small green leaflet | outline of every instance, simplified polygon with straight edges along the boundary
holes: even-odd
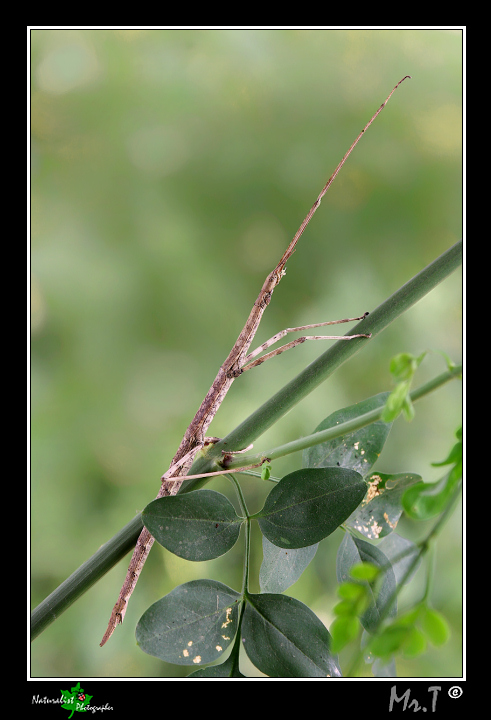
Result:
[[[369,562],[383,571],[382,578],[377,578],[375,583],[368,583],[370,602],[360,618],[360,622],[368,632],[376,631],[381,619],[385,617],[386,607],[390,606],[387,617],[392,617],[396,614],[397,605],[394,599],[396,591],[396,579],[393,569],[389,560],[379,548],[356,537],[347,532],[344,537],[339,547],[336,562],[336,574],[339,583],[344,583],[349,580],[350,571],[353,565],[363,562]]]

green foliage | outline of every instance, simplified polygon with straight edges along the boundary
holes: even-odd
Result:
[[[385,614],[395,615],[396,609],[394,601],[396,589],[396,578],[392,567],[387,557],[378,547],[347,532],[339,546],[336,563],[336,571],[338,582],[342,583],[346,581],[351,572],[352,567],[362,563],[369,563],[382,572],[376,575],[372,581],[366,580],[362,581],[368,601],[364,610],[360,617],[361,624],[368,631],[374,631]]]
[[[314,224],[289,269],[281,306],[272,302],[263,321],[264,339],[299,317],[309,321],[329,319],[332,313],[372,309],[422,258],[440,254],[461,226],[461,154],[462,34],[453,29],[297,30],[96,29],[31,30],[32,233],[31,444],[32,601],[36,606],[80,564],[100,547],[153,497],[164,464],[174,453],[182,435],[262,282],[303,215],[318,180],[327,179],[370,108],[379,106],[378,94],[405,73],[417,69],[411,82],[383,112],[374,135],[363,138],[362,162],[351,165],[327,212]],[[32,644],[32,676],[105,676],[135,668],[138,675],[161,675],[160,665],[117,636],[102,653],[97,644],[123,568],[114,568],[130,550],[130,543],[97,572],[97,585],[89,585],[85,567],[75,594],[64,589],[63,607],[46,604],[43,620],[55,623]],[[453,305],[461,287],[458,274],[434,290],[431,300],[390,328],[377,352],[366,353],[359,367],[339,374],[334,397],[365,397],[378,389],[384,354],[395,354],[405,336],[425,347],[445,331],[445,349],[459,353],[461,318]],[[251,388],[276,388],[300,356],[317,353],[306,344],[271,368],[256,371],[263,376],[235,384],[235,401],[222,406],[213,433],[227,432],[250,401]],[[410,457],[438,459],[431,447],[451,421],[456,396],[451,389],[439,395],[440,432],[430,433],[435,414],[422,412],[412,430],[428,441],[398,444],[398,472],[413,468]],[[284,436],[295,437],[317,423],[316,404],[333,395],[327,386],[288,417]],[[81,613],[62,611],[88,587]],[[154,589],[149,572],[133,601]],[[327,573],[314,584],[322,593],[330,593]],[[119,635],[130,631],[131,608]],[[98,579],[113,566],[109,586]],[[226,573],[229,554],[217,561]]]
[[[446,643],[449,638],[449,630],[448,625],[444,617],[425,603],[420,603],[383,628],[369,643],[369,651],[375,656],[379,657],[386,663],[394,654],[398,653],[407,658],[412,658],[425,652],[427,645],[427,640],[436,646],[441,646]]]
[[[261,564],[259,578],[261,592],[270,592],[281,593],[297,581],[315,556],[319,544],[296,549],[290,548],[286,549],[272,544],[263,534],[262,539],[263,560]]]
[[[405,511],[412,518],[418,520],[429,519],[441,513],[459,487],[462,476],[462,428],[458,428],[456,434],[458,441],[453,447],[444,461],[431,464],[436,467],[448,465],[452,466],[451,470],[436,483],[428,483],[420,482],[405,491],[402,500],[402,504]]]
[[[287,548],[301,548],[313,545],[334,532],[359,504],[366,493],[366,486],[360,474],[346,468],[331,468],[303,469],[289,474],[270,492],[262,510],[254,515],[264,536],[276,546]]]
[[[319,444],[305,450],[303,454],[303,465],[312,468],[341,466],[355,470],[365,477],[380,455],[391,428],[391,423],[379,420],[353,433],[341,436],[334,440]],[[342,409],[333,413],[326,418],[316,427],[315,432],[335,427],[371,411],[384,407],[389,394],[385,392],[371,397],[366,400]]]
[[[338,652],[347,644],[357,637],[360,627],[360,618],[367,609],[372,600],[370,583],[374,583],[379,575],[379,568],[371,562],[363,561],[352,566],[349,571],[350,576],[358,583],[348,580],[341,583],[338,587],[338,593],[342,600],[332,609],[337,616],[329,629],[333,639],[332,647],[334,652]]]
[[[402,614],[397,615],[397,597],[401,587],[412,579],[428,543],[415,544],[394,532],[401,516],[407,494],[425,485],[417,474],[373,472],[372,467],[380,455],[392,425],[380,420],[345,436],[323,442],[303,452],[304,468],[284,476],[270,491],[261,510],[249,515],[238,482],[233,478],[242,513],[239,517],[230,501],[218,492],[201,489],[151,502],[143,512],[144,523],[159,543],[175,554],[191,561],[215,558],[231,549],[238,539],[241,523],[245,529],[244,581],[240,592],[213,580],[197,580],[180,585],[145,611],[136,628],[137,645],[146,653],[177,665],[200,666],[190,677],[242,677],[239,660],[242,646],[253,666],[269,677],[340,677],[342,673],[338,653],[354,643],[361,633],[361,644],[351,668],[356,669],[361,657],[370,663],[375,675],[395,674],[394,657],[412,658],[424,652],[428,641],[438,647],[448,640],[449,628],[442,615],[429,607],[427,597]],[[329,630],[305,604],[283,593],[301,576],[317,552],[320,542],[341,526],[345,531],[337,552],[336,567],[339,601],[333,608],[334,618]],[[316,431],[334,427],[386,405],[389,393],[383,393],[332,414],[319,425]],[[261,593],[248,592],[250,522],[256,521],[263,536],[263,558],[259,575]],[[400,355],[395,371],[404,383],[420,361]],[[441,465],[452,465],[451,475],[462,462],[458,442]],[[441,491],[432,512],[445,512],[452,495]],[[420,493],[415,507],[421,508],[425,494]]]
[[[238,517],[233,506],[225,496],[217,492],[204,489],[198,492],[156,499],[145,508],[142,517],[146,527],[161,545],[178,556],[193,561],[203,561],[221,556],[232,548],[238,539],[242,519]]]
[[[249,595],[244,617],[242,636],[244,647],[249,658],[260,671],[272,677],[340,677],[341,673],[336,657],[332,653],[330,648],[331,642],[330,634],[323,624],[309,608],[294,598],[277,594]]]
[[[139,646],[146,652],[168,662],[183,665],[199,665],[209,663],[221,655],[233,641],[238,625],[241,595],[219,582],[211,580],[196,580],[179,586],[149,608],[140,619],[136,629],[136,639]]]
[[[416,357],[408,353],[400,353],[392,358],[390,365],[390,371],[396,386],[387,399],[382,418],[386,422],[391,422],[396,419],[401,412],[404,414],[405,419],[409,421],[413,419],[414,415],[414,408],[409,394],[412,381],[418,367],[427,353],[422,353],[420,356]]]

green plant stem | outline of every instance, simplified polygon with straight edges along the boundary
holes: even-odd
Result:
[[[235,468],[255,464],[266,458],[273,460],[343,436],[347,435],[380,419],[384,409],[383,406],[358,417],[322,431],[317,432],[290,442],[283,445],[254,454],[240,455],[240,459],[232,459],[226,466],[232,470]],[[460,375],[463,367],[459,365],[427,382],[410,393],[411,401],[415,402],[423,397],[436,390],[446,383]]]
[[[138,515],[111,539],[98,549],[96,553],[84,563],[31,612],[31,640],[35,639],[50,624],[89,588],[95,583],[132,549],[133,549],[143,527],[142,516]]]
[[[345,361],[370,341],[360,338],[348,342],[340,340],[263,405],[225,438],[211,447],[207,455],[197,459],[188,474],[211,472],[222,457],[222,450],[240,449],[246,447],[278,420],[296,404],[328,377]],[[31,639],[35,638],[52,622],[133,548],[143,525],[139,514],[110,540],[31,612]],[[462,242],[458,242],[408,282],[360,323],[360,330],[354,328],[350,334],[360,331],[365,333],[371,332],[373,338],[454,271],[462,263]],[[184,481],[179,492],[195,489],[206,484],[205,480]]]
[[[245,500],[241,487],[234,475],[230,474],[226,476],[232,481],[238,497],[241,512],[245,520],[244,524],[245,536],[245,549],[244,566],[242,588],[242,593],[247,595],[249,584],[249,571],[250,549],[250,519]]]
[[[227,436],[210,448],[206,456],[197,458],[189,472],[190,475],[211,472],[216,462],[222,459],[223,452],[245,448],[253,442],[327,378],[350,357],[374,340],[376,336],[453,272],[462,263],[462,242],[460,241],[436,259],[397,291],[346,334],[372,333],[372,339],[358,338],[353,340],[337,342],[252,414]],[[187,492],[207,484],[207,479],[195,479],[183,482],[179,492]]]
[[[421,602],[428,603],[432,593],[434,577],[435,567],[435,545],[434,543],[430,545],[427,562],[426,584],[424,594]]]

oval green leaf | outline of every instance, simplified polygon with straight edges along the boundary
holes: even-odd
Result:
[[[368,591],[370,602],[360,619],[363,626],[368,632],[375,632],[382,619],[393,617],[396,613],[397,605],[395,598],[396,588],[396,582],[395,575],[389,560],[379,548],[365,541],[351,535],[347,531],[339,547],[336,562],[336,575],[339,583],[344,583],[349,579],[351,567],[361,562],[370,562],[382,571],[373,583],[363,582]],[[387,605],[391,607],[386,614]]]
[[[363,499],[366,491],[366,485],[359,473],[346,468],[329,467],[314,469],[305,468],[287,475],[275,486],[268,496],[262,510],[254,516],[258,521],[262,532],[272,544],[285,548],[300,548],[313,545],[329,535],[353,512]]]
[[[443,511],[453,495],[459,488],[462,474],[461,470],[461,466],[455,466],[450,472],[438,481],[434,483],[428,483],[420,482],[407,489],[402,498],[402,505],[406,513],[412,518],[416,520],[424,520],[429,519],[439,514]]]
[[[223,663],[206,667],[196,671],[187,676],[189,678],[241,678],[246,677],[240,671],[235,657],[234,656],[234,650],[231,654]]]
[[[217,659],[223,653],[233,640],[237,630],[241,595],[232,589],[219,582],[211,580],[195,580],[179,586],[148,608],[139,621],[136,628],[136,640],[141,649],[145,652],[169,663],[199,666]]]
[[[242,519],[237,516],[234,507],[224,495],[214,491],[204,489],[185,494],[160,498],[150,503],[143,511],[142,518],[147,529],[162,546],[182,558],[193,561],[202,561],[219,557],[231,549],[238,539]]]
[[[380,455],[391,428],[392,424],[383,422],[379,420],[351,433],[327,442],[322,443],[307,449],[303,453],[303,466],[313,468],[339,466],[355,470],[365,477]],[[328,429],[357,418],[373,410],[383,407],[390,393],[384,392],[367,399],[359,403],[343,408],[331,414],[318,425],[315,432]]]
[[[318,544],[301,548],[281,548],[274,545],[263,535],[262,537],[263,557],[259,575],[260,588],[262,593],[282,593],[297,581],[313,558],[317,550]]]
[[[342,677],[337,659],[330,650],[331,636],[319,618],[305,605],[296,599],[284,595],[268,594],[247,595],[247,601],[242,624],[242,635],[243,645],[250,660],[259,670],[270,677]]]
[[[450,629],[446,620],[442,614],[435,610],[428,607],[421,620],[421,627],[431,643],[436,646],[440,646],[446,643],[450,636]]]
[[[366,479],[369,485],[364,501],[346,521],[346,525],[353,528],[369,539],[376,539],[384,537],[392,532],[396,527],[403,511],[402,502],[402,497],[407,489],[421,481],[421,476],[409,473],[389,474],[373,472]]]

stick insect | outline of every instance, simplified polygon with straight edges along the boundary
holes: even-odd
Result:
[[[167,472],[161,477],[161,485],[157,498],[175,495],[179,490],[189,470],[198,451],[208,443],[216,442],[218,438],[206,438],[206,432],[234,380],[244,372],[289,349],[308,340],[332,339],[341,340],[351,340],[355,338],[369,338],[371,335],[361,334],[340,336],[320,335],[307,335],[296,339],[258,358],[262,352],[291,332],[301,331],[363,319],[368,313],[356,318],[349,318],[287,329],[280,332],[248,355],[248,350],[254,338],[264,312],[270,302],[274,290],[285,274],[286,264],[296,248],[299,239],[349,156],[363,135],[383,109],[395,91],[403,81],[412,76],[405,76],[393,89],[386,99],[360,133],[340,162],[318,196],[277,265],[267,277],[255,302],[245,325],[188,428]],[[108,641],[118,624],[123,622],[127,606],[154,541],[148,530],[144,527],[137,541],[124,583],[114,607],[105,633],[100,644],[102,646]],[[209,474],[210,476],[222,474],[225,471]]]

